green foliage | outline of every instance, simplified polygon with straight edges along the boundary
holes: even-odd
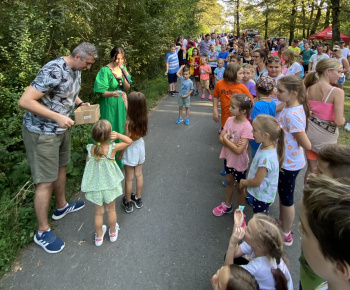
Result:
[[[122,46],[126,52],[126,64],[134,82],[132,89],[141,91],[146,95],[149,109],[168,88],[167,80],[164,75],[166,54],[169,46],[180,35],[195,35],[199,33],[199,0],[181,0],[170,3],[166,0],[95,1],[14,0],[3,0],[0,6],[0,115],[0,195],[0,276],[6,272],[14,259],[18,250],[32,240],[36,222],[33,206],[34,188],[30,175],[30,169],[26,156],[21,134],[23,110],[19,109],[17,103],[20,97],[33,80],[42,66],[49,61],[61,56],[68,55],[75,46],[83,41],[88,41],[96,45],[99,53],[99,58],[90,70],[82,72],[81,100],[97,103],[97,96],[93,94],[93,85],[97,72],[110,61],[109,52],[115,46]],[[67,195],[79,192],[81,179],[85,164],[86,146],[90,137],[91,125],[73,126],[72,133],[72,152],[67,177]]]

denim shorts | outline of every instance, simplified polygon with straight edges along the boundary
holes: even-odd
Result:
[[[345,83],[345,75],[341,77],[340,77],[337,82],[337,84],[341,85]]]
[[[189,96],[186,98],[181,98],[183,97],[179,95],[178,98],[178,105],[181,107],[189,108],[190,106],[190,96]]]

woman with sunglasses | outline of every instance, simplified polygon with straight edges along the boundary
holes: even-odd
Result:
[[[110,53],[111,61],[105,66],[101,68],[96,77],[94,85],[94,92],[100,96],[99,102],[100,106],[100,112],[101,116],[100,119],[108,120],[112,126],[112,130],[124,135],[125,133],[125,123],[127,115],[126,108],[127,110],[127,97],[124,91],[130,90],[131,78],[124,64],[125,60],[125,53],[122,47],[114,47]],[[117,160],[117,163],[120,168],[124,167],[120,160]]]

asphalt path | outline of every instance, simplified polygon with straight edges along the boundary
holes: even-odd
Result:
[[[220,174],[224,162],[219,157],[221,146],[218,141],[219,124],[212,122],[212,102],[207,99],[203,100],[198,97],[191,97],[190,125],[175,124],[178,114],[177,97],[165,96],[150,113],[149,122],[149,134],[145,137],[146,155],[143,171],[144,175],[143,207],[127,215],[121,205],[121,196],[117,200],[118,222],[121,228],[117,242],[110,243],[107,235],[102,246],[97,248],[94,244],[94,216],[93,205],[87,201],[85,208],[52,223],[55,234],[65,241],[67,247],[59,254],[48,254],[33,242],[20,252],[11,270],[0,282],[0,289],[102,289],[106,288],[123,289],[211,289],[210,280],[212,276],[223,264],[223,259],[232,230],[233,222],[233,213],[216,218],[212,213],[212,209],[224,200],[224,188],[220,182],[224,179]],[[300,234],[297,228],[298,206],[293,227],[294,244],[286,249],[294,284],[294,289],[298,289],[299,272]],[[298,176],[295,195],[297,205],[302,195],[304,170]],[[270,209],[271,216],[278,217],[278,198]],[[252,216],[252,209],[247,205],[244,211],[248,221]],[[84,199],[84,195],[80,194],[77,199]],[[234,207],[236,202],[234,195]]]

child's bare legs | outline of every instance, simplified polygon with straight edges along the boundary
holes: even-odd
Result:
[[[200,88],[199,84],[200,86],[200,82],[196,80],[196,90],[199,91],[199,86]]]
[[[226,180],[225,197],[225,203],[227,207],[230,207],[232,203],[232,199],[234,191],[234,186],[235,180],[233,175],[231,174],[226,174]]]
[[[134,172],[135,170],[136,182],[136,198],[141,198],[141,196],[143,188],[143,179],[142,164],[140,164],[136,166]]]
[[[171,92],[175,91],[175,83],[170,83],[169,86],[169,91]]]
[[[205,93],[205,88],[206,87],[202,86],[202,95],[206,94]]]
[[[184,108],[186,109],[186,119],[188,119],[189,115],[189,107]]]
[[[179,118],[183,118],[182,117],[183,106],[179,106]]]
[[[136,168],[131,166],[125,165],[124,164],[125,172],[125,195],[127,204],[131,199],[132,188],[132,184],[134,176],[134,168]]]
[[[286,234],[291,232],[292,227],[295,216],[295,209],[294,205],[290,206],[283,206],[280,202],[280,219],[282,223],[282,229],[285,234],[286,232]]]
[[[237,205],[240,206],[240,205],[244,206],[245,204],[245,198],[246,196],[245,187],[241,187],[240,184],[241,183],[236,183],[237,197]]]
[[[211,95],[211,92],[209,88],[205,90],[208,92],[208,95]]]
[[[104,212],[105,210],[103,204],[102,206],[94,204],[95,212],[95,218],[94,222],[95,226],[95,231],[96,233],[98,238],[100,238],[103,236],[103,232],[102,228],[103,224],[103,218]]]
[[[110,228],[110,233],[113,234],[116,232],[117,215],[116,212],[115,204],[115,200],[106,205],[106,210],[109,224]]]

